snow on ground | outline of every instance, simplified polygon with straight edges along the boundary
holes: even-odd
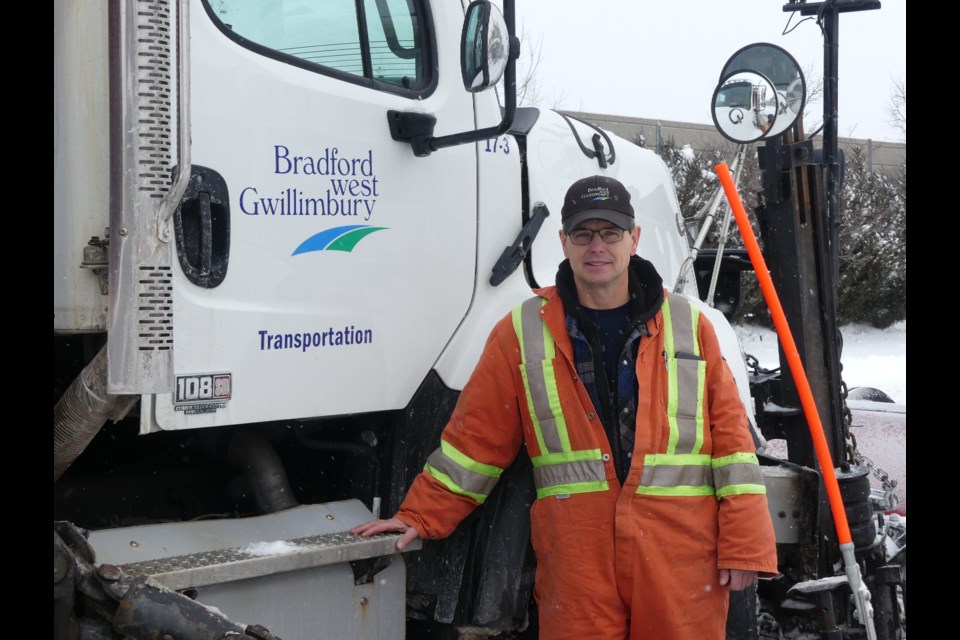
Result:
[[[906,509],[906,321],[882,330],[865,325],[842,326],[843,346],[841,354],[842,378],[850,389],[857,387],[872,387],[884,392],[894,401],[895,405],[889,405],[889,411],[868,410],[864,408],[886,408],[881,404],[869,405],[850,401],[853,418],[851,431],[856,439],[859,452],[897,481],[896,491],[901,501],[898,512],[905,515]],[[744,353],[756,357],[761,367],[771,369],[779,366],[776,334],[773,330],[750,325],[733,327],[741,340]],[[785,457],[785,443],[781,440],[771,442],[770,455]],[[871,487],[878,489],[882,486],[877,477],[871,476]]]
[[[842,377],[849,389],[856,387],[872,387],[883,391],[898,404],[906,405],[906,322],[902,321],[886,329],[877,329],[867,325],[849,325],[841,328],[843,343],[841,355]],[[755,356],[763,368],[776,368],[779,364],[776,334],[773,330],[751,325],[734,326],[734,328],[741,341],[745,353]]]

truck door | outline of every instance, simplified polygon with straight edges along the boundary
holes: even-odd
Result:
[[[471,96],[460,86],[458,38],[436,38],[436,33],[461,33],[463,14],[461,5],[431,11],[423,0],[199,0],[191,4],[191,122],[193,178],[176,220],[177,244],[174,262],[174,394],[145,397],[141,430],[174,429],[388,410],[405,406],[465,314],[473,287],[476,253],[476,157],[474,144],[451,148],[427,158],[414,158],[410,145],[390,139],[387,110],[424,110],[437,116],[437,135],[475,128]]]

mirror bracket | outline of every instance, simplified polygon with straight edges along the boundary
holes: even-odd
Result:
[[[813,140],[809,139],[805,139],[791,144],[784,144],[782,152],[782,169],[787,170],[803,166],[818,164],[814,151]]]
[[[434,138],[433,134],[437,119],[434,115],[421,112],[404,112],[396,110],[388,110],[387,114],[390,133],[393,140],[410,143],[415,156],[420,157],[428,156],[434,150],[430,147],[430,143]]]

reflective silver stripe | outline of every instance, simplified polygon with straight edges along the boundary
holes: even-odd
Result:
[[[521,318],[524,338],[522,346],[524,362],[541,363],[544,359],[544,341],[535,337],[542,335],[542,321],[540,313],[543,301],[539,296],[525,300],[522,304]]]
[[[533,469],[535,485],[538,489],[544,489],[549,487],[589,482],[596,482],[605,481],[606,477],[602,460],[598,457],[594,460],[575,461],[549,464],[544,466],[540,466]]]
[[[714,470],[714,476],[716,484],[716,494],[718,498],[736,495],[751,494],[766,494],[766,487],[756,454],[751,452],[736,452],[713,460],[711,464]]]
[[[689,302],[684,296],[668,292],[666,301],[670,306],[674,346],[675,352],[682,352],[699,356],[699,346],[694,336],[692,323],[691,306]]]
[[[426,464],[444,474],[464,492],[488,496],[499,478],[474,472],[465,468],[444,453],[441,448],[437,448],[427,459]]]
[[[641,487],[713,486],[714,475],[710,465],[710,456],[683,456],[647,455],[641,481]]]
[[[700,453],[703,443],[702,388],[705,375],[705,363],[701,357],[697,335],[697,324],[698,314],[686,297],[669,292],[664,302],[665,320],[664,329],[668,333],[664,343],[667,349],[669,384],[673,387],[667,392],[671,399],[668,410],[673,433],[667,453],[676,454]],[[673,344],[673,353],[668,351]]]
[[[553,350],[552,339],[542,320],[540,312],[543,302],[543,298],[535,297],[527,300],[521,305],[521,318],[522,336],[518,336],[522,347],[524,375],[528,400],[535,415],[535,427],[542,443],[544,454],[565,451],[558,424],[563,419],[559,405],[551,406],[546,372],[552,365]],[[554,377],[550,375],[550,381],[555,384]],[[552,341],[548,349],[547,340]]]

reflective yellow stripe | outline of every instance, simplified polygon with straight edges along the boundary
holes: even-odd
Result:
[[[688,496],[692,497],[701,496],[714,496],[715,492],[713,486],[678,486],[674,487],[658,486],[646,487],[642,486],[637,488],[637,494],[659,496]]]
[[[442,439],[440,445],[441,449],[448,457],[461,466],[470,471],[490,477],[497,478],[503,473],[504,469],[477,461],[470,458],[461,452],[448,442]]]
[[[565,452],[545,454],[531,458],[532,464],[535,468],[555,464],[570,462],[597,460],[601,459],[602,454],[600,449],[592,449],[590,450],[580,450]]]
[[[700,315],[700,310],[691,304],[689,306],[691,314],[691,322],[693,337],[693,351],[694,355],[701,356],[699,341],[697,338],[698,334],[698,326]]]
[[[596,481],[594,482],[589,482],[551,486],[537,489],[537,498],[539,499],[551,496],[562,495],[570,495],[582,493],[609,491],[609,485],[607,481]]]
[[[543,362],[543,370],[546,386],[548,401],[555,419],[555,423],[561,446],[563,451],[571,451],[571,446],[569,436],[562,410],[562,406],[560,402],[559,394],[555,371],[552,361],[553,356],[551,354],[551,360]],[[549,343],[550,351],[552,354],[554,345],[552,338],[548,337]],[[544,330],[546,334],[546,325],[544,322]]]
[[[541,323],[542,329],[541,336],[543,340],[543,345],[544,361],[552,361],[555,356],[555,346],[554,341],[545,322],[542,321],[542,313],[541,315]],[[547,302],[544,298],[542,301],[541,307]]]
[[[704,440],[704,433],[703,400],[705,384],[706,365],[705,361],[698,362],[697,371],[696,405],[695,426],[696,434],[692,451],[699,454],[703,446]]]
[[[715,458],[711,461],[711,465],[715,468],[717,468],[731,464],[744,463],[748,463],[759,464],[756,454],[751,452],[735,452],[735,453],[719,458]]]
[[[677,421],[678,396],[677,373],[677,364],[674,356],[675,350],[672,327],[672,318],[668,296],[664,296],[662,305],[664,342],[664,356],[666,363],[668,375],[667,390],[668,394],[667,405],[667,413],[669,428],[669,435],[666,452],[674,455],[679,437],[679,427]]]
[[[430,475],[447,487],[447,489],[456,494],[463,495],[471,498],[480,504],[484,502],[488,496],[483,494],[472,492],[462,488],[455,483],[448,475],[426,463],[425,469]]]
[[[730,485],[721,489],[717,490],[716,494],[718,498],[732,495],[753,494],[759,494],[766,495],[766,489],[764,484],[738,484],[736,485]]]
[[[696,402],[696,435],[695,442],[692,452],[699,453],[703,447],[704,437],[704,429],[703,402],[705,385],[706,363],[704,360],[702,363],[698,363],[697,375]],[[701,357],[700,347],[698,337],[698,325],[700,316],[700,312],[692,304],[690,305],[692,320],[692,338],[694,354]]]
[[[648,454],[644,456],[644,464],[651,466],[710,466],[712,461],[709,454]]]

